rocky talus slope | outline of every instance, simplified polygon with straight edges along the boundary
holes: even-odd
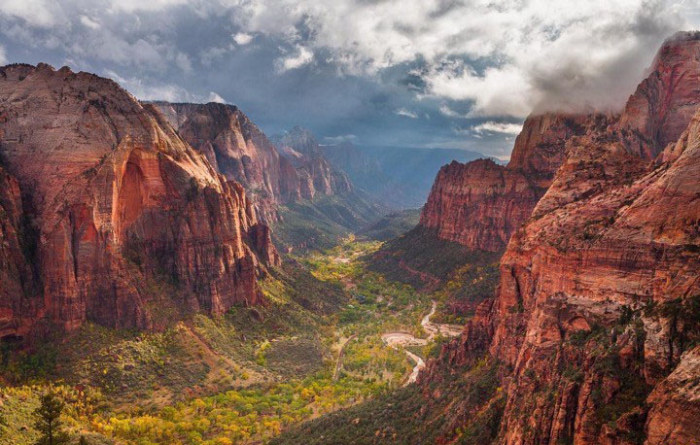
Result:
[[[484,302],[460,339],[448,346],[423,379],[424,386],[437,379],[439,366],[467,364],[484,352],[507,369],[500,380],[507,400],[495,441],[507,444],[647,444],[700,443],[700,393],[697,344],[700,340],[700,89],[700,33],[680,33],[663,45],[648,78],[642,82],[620,115],[608,117],[606,125],[589,126],[585,132],[566,137],[564,158],[548,189],[521,230],[515,232],[501,261],[500,283],[495,300]]]
[[[279,263],[267,227],[259,222],[242,186],[219,175],[207,159],[182,140],[154,105],[142,104],[113,82],[88,73],[73,73],[67,68],[56,70],[46,65],[10,65],[0,69],[0,209],[0,278],[0,337],[9,339],[37,335],[50,329],[73,330],[86,321],[119,328],[157,328],[166,307],[220,313],[235,304],[257,304],[263,297],[255,281],[268,264]]]

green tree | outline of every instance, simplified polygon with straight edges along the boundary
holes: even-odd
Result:
[[[35,427],[41,434],[40,438],[35,443],[35,445],[62,445],[69,443],[69,437],[62,429],[62,423],[60,420],[61,413],[64,407],[64,403],[55,396],[51,391],[41,397],[41,405],[33,412],[36,418]]]

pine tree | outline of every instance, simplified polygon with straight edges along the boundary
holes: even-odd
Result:
[[[41,405],[33,412],[36,418],[35,427],[41,434],[40,438],[35,443],[35,445],[62,445],[69,443],[69,437],[62,429],[62,423],[60,420],[60,415],[64,407],[64,403],[57,398],[53,393],[49,392],[41,397]]]

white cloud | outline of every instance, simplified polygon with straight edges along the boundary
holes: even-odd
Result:
[[[8,63],[6,56],[4,47],[0,46],[0,65],[4,65]]]
[[[416,113],[406,109],[407,108],[400,108],[395,111],[395,114],[413,119],[417,119],[419,117]]]
[[[384,82],[382,70],[400,65],[413,67],[425,86],[420,94],[448,101],[462,101],[460,111],[471,107],[469,113],[457,112],[446,106],[441,112],[451,118],[506,116],[522,117],[533,111],[619,107],[637,84],[663,38],[677,30],[700,26],[700,10],[696,0],[621,0],[613,1],[547,0],[393,0],[371,1],[343,0],[325,1],[307,0],[0,0],[1,36],[11,42],[60,54],[88,69],[105,63],[162,79],[167,86],[170,69],[191,73],[202,65],[209,67],[228,59],[238,46],[268,42],[264,56],[271,58],[279,74],[317,62],[318,68],[330,65],[342,75],[350,73]],[[183,43],[173,31],[187,14],[220,28],[222,40]]]
[[[325,145],[335,145],[343,143],[351,143],[357,140],[357,136],[353,134],[343,134],[345,135],[332,136],[328,136],[324,137]]]
[[[425,67],[423,74],[429,95],[473,102],[472,116],[508,115],[522,117],[536,109],[571,109],[591,106],[603,108],[620,107],[641,77],[653,56],[653,48],[657,48],[663,39],[686,24],[681,0],[558,1],[544,0],[518,1],[467,0],[463,2],[448,2],[441,0],[358,2],[347,0],[320,2],[313,0],[259,0],[245,3],[239,22],[246,31],[275,35],[292,42],[301,42],[311,50],[325,49],[330,51],[329,60],[350,73],[372,75],[384,68],[421,60]],[[291,66],[298,66],[309,60],[296,56],[286,59]],[[464,60],[478,60],[482,70],[469,65]]]
[[[452,109],[448,106],[446,104],[442,104],[439,108],[440,113],[448,117],[453,118],[457,118],[466,119],[471,117],[468,113],[460,113]]]
[[[239,32],[232,36],[232,37],[236,44],[243,46],[248,44],[252,42],[253,38],[253,35],[246,33]]]
[[[55,9],[51,5],[51,1],[41,0],[2,0],[0,3],[0,15],[19,18],[23,20],[29,25],[38,27],[47,28],[52,26],[57,23]]]
[[[212,102],[224,104],[228,102],[227,101],[217,93],[212,91],[209,95],[208,100],[208,102]]]
[[[96,21],[89,17],[85,15],[81,15],[80,18],[80,22],[85,26],[93,30],[96,30],[100,28],[100,24]]]
[[[298,46],[294,55],[282,58],[277,61],[277,68],[279,72],[283,72],[299,68],[312,62],[314,57],[314,55],[312,51],[302,46]]]
[[[144,11],[159,11],[174,6],[186,4],[188,0],[110,0],[110,10],[114,12],[121,11],[127,12]]]
[[[475,126],[471,129],[474,133],[478,134],[489,133],[499,133],[503,134],[516,135],[520,133],[522,129],[522,124],[505,123],[492,121],[487,121],[483,123]]]
[[[139,77],[124,77],[113,71],[108,70],[104,74],[118,83],[120,86],[128,91],[140,100],[148,101],[149,100],[162,100],[172,102],[188,102],[201,103],[206,102],[213,96],[201,96],[193,94],[178,85],[165,83],[148,82]]]

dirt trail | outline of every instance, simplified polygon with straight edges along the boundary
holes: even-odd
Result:
[[[415,364],[413,369],[407,380],[403,385],[406,386],[415,382],[421,370],[426,367],[423,359],[417,355],[405,349],[408,346],[422,346],[433,340],[438,334],[450,337],[458,336],[462,331],[463,327],[459,325],[443,324],[437,324],[430,321],[436,310],[437,306],[436,302],[432,300],[432,306],[430,312],[423,317],[420,324],[428,335],[427,339],[418,338],[409,333],[403,332],[389,332],[382,335],[382,340],[389,346],[397,349],[402,347],[407,355]]]
[[[348,343],[357,337],[357,334],[353,334],[344,342],[339,351],[338,357],[337,359],[333,377],[333,380],[336,381],[338,377],[340,370],[342,366],[342,360],[344,356],[346,345],[347,347]]]

